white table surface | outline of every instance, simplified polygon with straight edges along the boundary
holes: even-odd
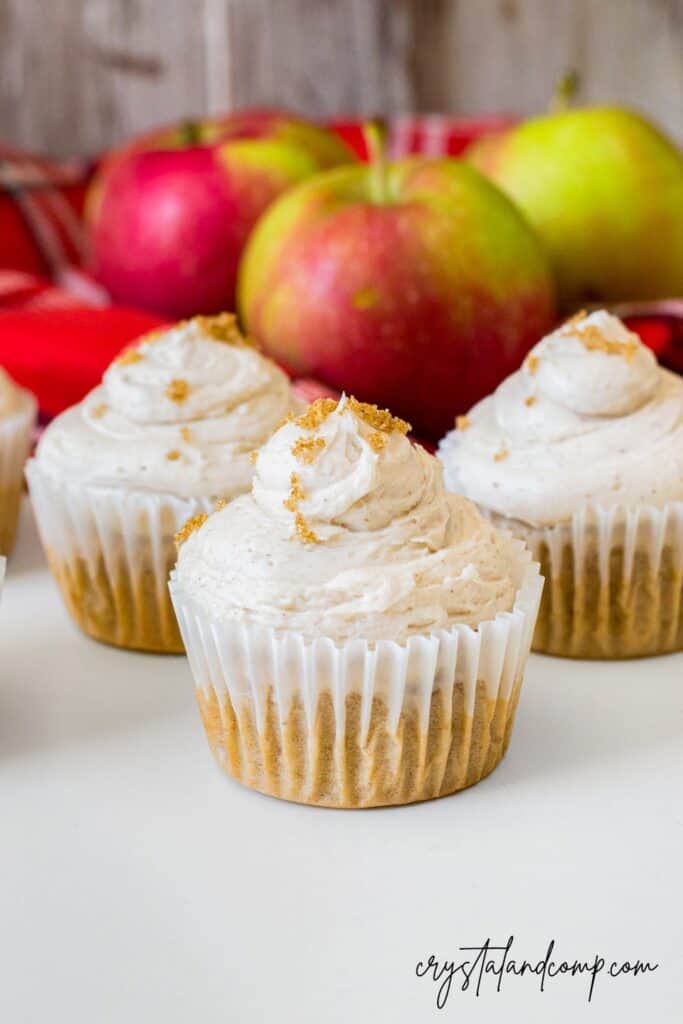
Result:
[[[345,813],[294,806],[252,793],[220,774],[207,749],[185,660],[109,650],[81,636],[68,618],[44,565],[27,505],[0,606],[0,1020],[8,1024],[270,1024],[271,1020],[301,1024],[419,1024],[433,1020],[480,1022],[680,1022],[683,1018],[683,655],[626,663],[593,664],[532,656],[509,755],[492,777],[461,795],[409,808]],[[540,960],[553,937],[558,959],[645,959],[661,964],[655,973],[635,978],[599,976],[590,1006],[585,978],[557,978],[540,994],[535,977],[506,977],[501,993],[485,978],[479,998],[454,986],[444,1011],[435,1010],[435,984],[415,976],[416,963],[429,957],[463,959],[458,947],[504,943],[514,933],[513,957]]]

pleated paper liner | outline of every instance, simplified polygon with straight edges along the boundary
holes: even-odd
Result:
[[[73,619],[82,630],[94,639],[125,648],[161,653],[182,653],[183,646],[168,590],[169,574],[176,558],[173,536],[189,518],[212,507],[210,499],[181,499],[171,495],[128,491],[122,488],[98,487],[55,479],[32,459],[27,466],[26,473],[39,531],[50,567]]]
[[[566,524],[524,532],[524,539],[541,566],[546,582],[533,644],[535,651],[570,657],[611,659],[663,654],[683,650],[683,502],[671,502],[659,508],[652,506],[602,508],[590,504]]]
[[[34,399],[28,393],[24,393],[20,409],[9,416],[0,419],[0,554],[10,555],[14,545],[24,480],[24,467],[29,454],[33,429],[37,415],[37,406]]]
[[[352,640],[340,645],[325,637],[315,639],[246,622],[214,620],[186,595],[173,572],[170,588],[196,686],[198,702],[211,749],[222,768],[244,784],[264,793],[294,801],[333,807],[366,807],[408,803],[446,795],[475,783],[494,769],[507,749],[544,581],[523,544],[508,538],[516,569],[518,590],[513,609],[473,629],[462,625],[428,635],[411,637],[405,642]]]

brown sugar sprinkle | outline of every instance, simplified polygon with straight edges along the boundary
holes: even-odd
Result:
[[[213,316],[197,316],[188,321],[182,321],[179,327],[188,324],[195,324],[213,340],[242,347],[257,347],[253,340],[244,336],[239,329],[236,316],[231,313],[226,312]]]
[[[350,396],[346,400],[345,407],[351,411],[374,429],[386,432],[399,432],[405,434],[411,430],[411,425],[406,421],[394,416],[387,410],[383,410],[374,405],[360,401]],[[339,404],[337,400],[329,398],[321,398],[313,402],[304,413],[293,420],[295,424],[303,429],[311,431],[319,427],[330,414],[336,410]]]
[[[143,356],[136,348],[130,348],[119,355],[114,361],[117,365],[124,366],[135,364],[143,360]]]
[[[288,510],[292,512],[296,512],[299,503],[305,499],[305,494],[300,484],[297,473],[292,473],[290,477],[290,482],[291,488],[289,496],[283,502],[283,506]]]
[[[465,415],[460,415],[456,417],[455,423],[456,429],[463,431],[467,429],[470,425],[470,419]]]
[[[320,543],[320,539],[314,532],[301,513],[297,512],[295,516],[295,536],[299,538],[303,543],[315,544]]]
[[[536,402],[536,397],[533,395],[529,395],[531,396],[527,396],[524,400],[524,404],[529,407],[533,406]]]
[[[383,450],[386,445],[387,439],[386,434],[379,431],[375,431],[368,436],[367,440],[369,445],[374,451],[379,452]]]
[[[191,534],[201,527],[208,517],[207,513],[200,513],[190,518],[175,535],[174,540],[177,551]]]
[[[563,329],[580,323],[587,318],[587,313],[585,309],[581,309],[581,310],[574,314],[564,322]]]
[[[277,431],[286,424],[294,421],[294,413],[289,412],[276,424],[275,429]]]
[[[92,417],[97,419],[103,416],[107,410],[108,406],[105,404],[100,404],[92,409],[91,413]]]
[[[509,457],[509,452],[507,448],[503,445],[493,456],[495,462],[499,462],[504,460]]]
[[[570,329],[581,323],[587,318],[586,310],[581,310],[566,321],[560,329],[561,334],[570,334],[574,337],[577,337],[588,351],[602,351],[609,355],[623,356],[627,361],[631,361],[637,350],[638,346],[637,342],[629,340],[625,341],[616,341],[606,338],[602,333],[599,328],[593,325],[589,325],[581,330],[574,333]]]
[[[395,432],[406,434],[412,429],[410,423],[398,417],[393,416],[389,411],[368,403],[361,402],[352,397],[347,397],[347,407],[366,423],[378,430],[390,433]]]
[[[190,389],[187,380],[176,378],[171,380],[165,394],[172,401],[179,403],[184,402],[188,397]]]
[[[189,443],[192,439],[192,433],[189,427],[184,426],[180,428],[180,435],[182,440]]]
[[[170,461],[178,461],[181,457],[181,453],[178,449],[174,449],[169,451],[166,455],[166,459]]]
[[[294,444],[291,451],[294,456],[306,464],[312,464],[317,456],[324,448],[326,443],[324,439],[319,437],[300,437]]]
[[[533,375],[537,372],[540,361],[539,357],[534,355],[528,355],[525,361],[525,365],[527,370],[530,375]]]
[[[629,363],[636,354],[638,347],[637,342],[631,340],[623,341],[618,341],[605,338],[598,328],[590,326],[577,333],[577,337],[588,351],[601,351],[609,355],[622,356]]]
[[[319,427],[330,414],[336,409],[338,404],[337,400],[329,398],[321,398],[316,400],[307,408],[305,412],[297,417],[294,417],[291,413],[285,418],[284,422],[293,422],[300,428],[311,431]]]

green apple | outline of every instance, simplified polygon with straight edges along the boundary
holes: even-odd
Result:
[[[518,204],[541,238],[554,265],[562,307],[569,309],[585,302],[678,296],[683,295],[683,158],[678,148],[649,122],[634,112],[617,108],[571,109],[530,120],[505,132],[473,143],[464,157],[497,184]]]

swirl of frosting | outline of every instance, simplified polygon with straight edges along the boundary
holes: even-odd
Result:
[[[646,503],[660,505],[683,497],[683,379],[659,367],[653,353],[615,317],[601,310],[589,316],[580,314],[540,341],[528,355],[522,367],[456,423],[459,428],[443,439],[438,453],[445,466],[446,484],[488,509],[535,527],[566,521],[589,500],[605,505]]]
[[[225,314],[217,317],[198,317],[146,336],[115,360],[106,371],[101,385],[88,394],[83,402],[58,417],[43,435],[37,454],[44,468],[66,473],[91,482],[167,492],[183,497],[233,495],[249,488],[253,469],[248,457],[251,450],[265,440],[294,404],[286,375],[240,336],[233,316]]]
[[[405,437],[409,425],[374,407],[343,396],[342,401],[319,400],[302,415],[284,424],[259,451],[251,493],[236,498],[182,539],[177,571],[180,584],[215,617],[242,619],[342,640],[352,637],[402,639],[413,633],[426,633],[462,622],[473,626],[513,606],[515,588],[509,543],[491,527],[468,501],[444,491],[439,461]]]

